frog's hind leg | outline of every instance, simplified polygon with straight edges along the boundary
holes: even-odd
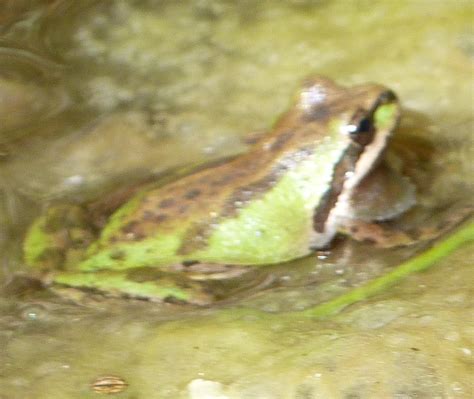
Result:
[[[191,261],[171,266],[174,270],[184,275],[189,279],[195,282],[202,282],[209,286],[211,290],[215,295],[216,300],[220,302],[224,300],[234,300],[238,297],[244,297],[251,292],[258,292],[270,288],[275,282],[275,275],[260,267],[253,267],[244,265],[220,264],[204,262]]]
[[[38,270],[54,270],[66,268],[68,264],[77,262],[82,257],[85,250],[96,238],[96,234],[90,223],[90,219],[86,210],[77,205],[69,204],[63,204],[50,207],[32,224],[26,234],[23,247],[25,261],[29,266]]]
[[[60,288],[64,292],[71,288],[94,292],[111,297],[127,297],[158,302],[187,303],[199,305],[207,305],[213,303],[213,297],[206,290],[204,285],[192,281],[178,274],[162,272],[151,268],[141,268],[122,271],[69,272],[63,272],[51,277],[52,288],[56,290]]]

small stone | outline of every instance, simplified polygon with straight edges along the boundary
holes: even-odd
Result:
[[[460,339],[460,335],[459,333],[455,331],[452,331],[445,334],[444,339],[449,340],[447,341],[452,341],[454,342],[459,340]]]
[[[91,387],[96,393],[105,394],[111,394],[123,392],[129,386],[124,379],[117,376],[109,375],[107,376],[101,376],[91,383]]]
[[[36,321],[45,319],[47,316],[47,311],[43,306],[34,304],[33,304],[26,306],[21,310],[20,314],[22,319],[29,321]]]
[[[222,392],[223,385],[218,382],[201,379],[193,379],[188,385],[188,389],[189,395],[191,399],[231,399]]]

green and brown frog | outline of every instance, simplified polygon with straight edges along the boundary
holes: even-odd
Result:
[[[345,88],[326,78],[317,77],[306,80],[292,109],[279,119],[271,132],[258,139],[247,153],[217,165],[201,169],[162,186],[146,188],[136,193],[109,216],[105,223],[93,223],[101,218],[95,213],[87,213],[87,207],[71,206],[51,207],[31,226],[24,242],[25,262],[43,273],[49,284],[93,290],[109,294],[157,300],[172,300],[195,303],[209,303],[209,296],[185,276],[185,271],[191,266],[221,273],[245,268],[279,263],[306,256],[316,249],[326,247],[337,233],[343,232],[358,239],[370,239],[382,245],[388,242],[386,234],[378,234],[379,228],[369,228],[373,223],[395,218],[416,204],[414,186],[384,159],[385,150],[399,119],[400,109],[395,93],[381,85],[369,84]],[[393,244],[403,243],[403,238],[398,237]]]

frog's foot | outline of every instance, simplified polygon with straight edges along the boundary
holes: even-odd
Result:
[[[392,227],[386,222],[367,222],[356,220],[352,220],[339,230],[343,234],[350,235],[353,240],[368,242],[377,246],[384,248],[409,245],[413,244],[418,241],[416,238],[419,234],[410,234]]]
[[[62,292],[68,292],[64,288],[74,288],[96,292],[112,297],[127,297],[159,302],[182,303],[187,303],[199,305],[208,305],[215,301],[213,296],[206,291],[206,287],[177,274],[161,272],[150,268],[143,268],[117,272],[113,271],[103,271],[91,273],[83,272],[65,272],[54,275],[51,279],[52,286],[56,291],[62,287]]]
[[[367,222],[356,220],[348,220],[344,222],[344,227],[340,229],[341,233],[349,235],[354,239],[360,241],[368,241],[380,247],[385,248],[410,245],[420,242],[433,240],[441,236],[469,217],[473,214],[473,207],[469,205],[465,206],[453,206],[446,209],[435,211],[425,211],[423,216],[414,221],[407,221],[411,216],[410,214],[404,215],[405,217],[398,220],[377,222]]]

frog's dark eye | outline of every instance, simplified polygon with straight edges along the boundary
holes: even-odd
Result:
[[[368,144],[372,141],[374,134],[374,127],[372,121],[370,117],[365,117],[360,120],[356,126],[356,128],[352,131],[350,135],[352,140],[358,143],[359,145],[364,146]]]
[[[359,125],[357,130],[359,133],[368,132],[369,132],[372,126],[372,124],[368,117],[366,117],[359,122]]]

